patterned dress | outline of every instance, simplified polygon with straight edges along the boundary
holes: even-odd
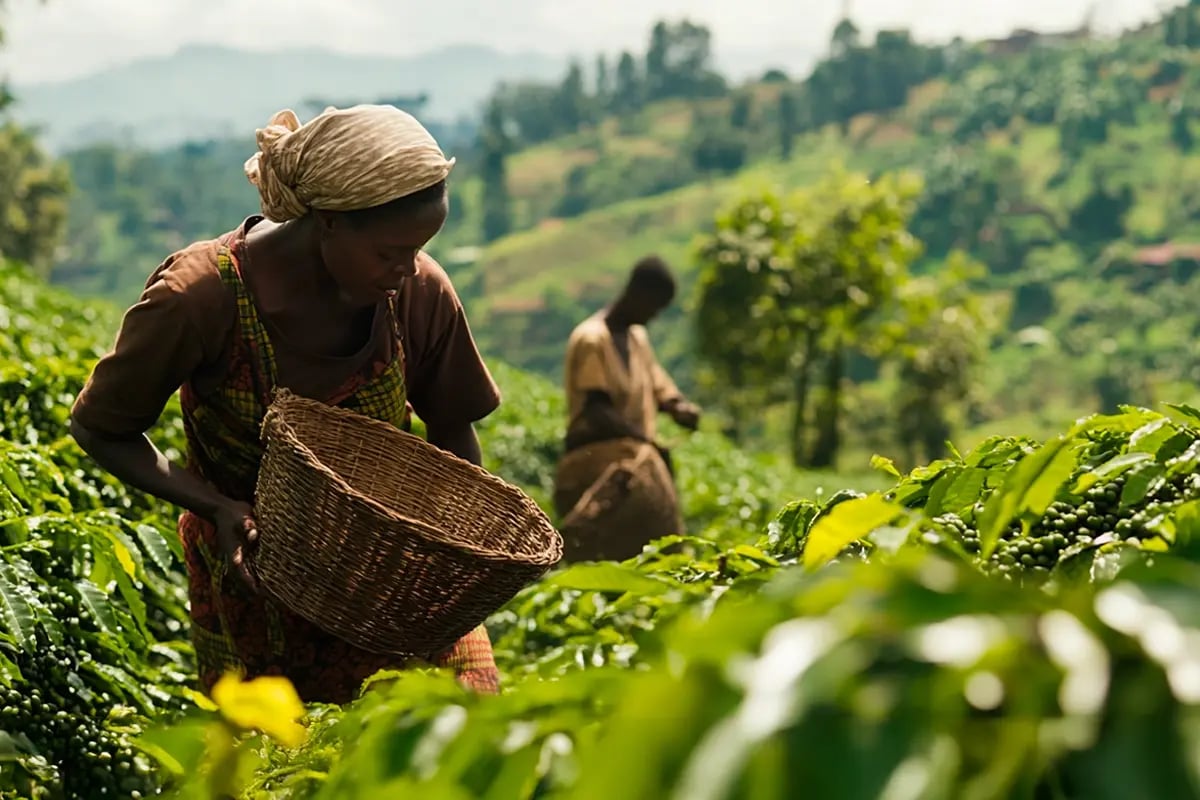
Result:
[[[395,657],[367,652],[325,632],[263,595],[250,592],[226,563],[212,524],[188,511],[178,522],[189,575],[192,633],[202,688],[207,692],[225,671],[238,671],[248,678],[264,675],[287,676],[305,701],[343,703],[353,700],[363,680],[379,670],[405,667]],[[229,498],[252,503],[263,448],[258,433],[278,374],[270,338],[241,276],[232,233],[221,240],[218,261],[221,279],[236,299],[238,318],[228,370],[218,389],[200,397],[189,381],[180,390],[189,454],[189,466]],[[391,360],[375,362],[366,373],[355,375],[324,401],[405,428],[408,410],[403,347],[397,339]],[[486,628],[479,626],[437,659],[437,666],[453,669],[462,684],[480,693],[497,693],[499,681]],[[388,308],[394,322],[395,307]]]

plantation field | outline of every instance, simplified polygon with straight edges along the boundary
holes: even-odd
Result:
[[[147,274],[176,247],[226,231],[259,205],[241,169],[251,138],[189,143],[159,152],[97,143],[49,160],[37,153],[37,133],[9,124],[0,140],[10,172],[0,227],[0,273],[0,800],[350,800],[399,797],[501,800],[1200,800],[1200,205],[1200,0],[1165,10],[1155,24],[1115,37],[1070,36],[929,46],[900,29],[864,33],[842,19],[824,56],[805,77],[773,72],[739,84],[713,69],[707,27],[659,21],[641,49],[606,56],[612,75],[573,64],[554,82],[500,83],[456,155],[448,223],[429,248],[447,267],[505,399],[478,427],[486,468],[519,486],[549,512],[566,411],[558,378],[570,328],[614,296],[635,259],[657,252],[680,279],[676,303],[650,326],[657,356],[706,414],[697,434],[666,423],[687,528],[622,563],[560,564],[486,619],[502,681],[500,696],[474,697],[432,668],[379,673],[347,707],[301,703],[286,679],[225,677],[208,697],[198,693],[177,509],[119,484],[66,436],[70,404],[119,325],[120,310],[45,285],[132,303]],[[176,399],[150,434],[172,459],[183,459],[184,435]]]
[[[714,433],[674,437],[690,536],[657,542],[632,562],[566,566],[529,587],[489,620],[505,691],[496,698],[467,697],[447,675],[426,671],[378,675],[360,700],[345,708],[300,705],[284,682],[223,683],[210,699],[196,695],[174,512],[111,481],[63,438],[67,405],[117,321],[112,310],[44,289],[10,264],[0,278],[0,667],[0,798],[148,797],[363,798],[384,796],[530,798],[1107,798],[1200,796],[1199,567],[1195,561],[1200,524],[1200,413],[1184,406],[1088,418],[1043,443],[997,436],[964,453],[901,477],[882,456],[868,475],[812,475],[736,451]],[[552,384],[496,364],[506,404],[480,428],[489,466],[545,503],[561,428],[562,402]],[[177,412],[170,408],[155,438],[177,450],[181,445]]]

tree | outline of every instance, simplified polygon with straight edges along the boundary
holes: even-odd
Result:
[[[1125,217],[1133,206],[1135,196],[1129,177],[1112,172],[1099,164],[1094,164],[1089,171],[1089,191],[1080,204],[1071,210],[1069,218],[1070,235],[1079,246],[1097,252],[1111,242],[1122,238],[1125,234]]]
[[[711,95],[723,89],[723,80],[712,70],[711,33],[708,28],[685,19],[673,25],[660,20],[653,26],[645,59],[645,76],[646,98],[651,101],[676,97],[692,98]]]
[[[899,285],[897,311],[881,328],[881,334],[869,351],[872,356],[893,363],[900,388],[895,399],[896,439],[904,449],[908,466],[944,458],[953,429],[950,412],[955,405],[971,398],[974,373],[987,355],[990,336],[1003,322],[995,306],[971,290],[971,285],[986,273],[984,265],[955,250],[934,274],[908,280]]]
[[[9,120],[0,127],[0,256],[26,262],[46,277],[65,228],[68,197],[70,186],[69,174],[64,164],[47,156],[39,146],[33,132]],[[0,82],[0,111],[6,110],[15,100],[6,83]],[[0,0],[0,12],[8,5]]]
[[[846,17],[840,20],[835,27],[831,37],[830,54],[833,59],[843,57],[860,46],[860,30],[850,18]]]
[[[1088,295],[1084,289],[1077,289],[1078,305],[1061,326],[1060,340],[1065,357],[1071,360],[1077,387],[1088,387],[1099,412],[1114,413],[1121,404],[1155,405],[1152,386],[1167,378],[1191,383],[1196,379],[1195,326],[1190,311],[1198,284],[1195,280],[1182,285],[1165,282],[1151,288],[1138,288],[1126,278]]]
[[[905,30],[882,30],[876,36],[871,68],[876,79],[872,82],[876,88],[873,106],[877,109],[890,109],[902,107],[907,101],[909,87],[917,84],[924,80],[928,71],[926,51],[914,43],[909,32]]]
[[[692,129],[688,139],[688,147],[694,168],[701,173],[729,174],[737,171],[745,164],[749,146],[747,133],[734,127],[728,120],[706,115],[698,110],[693,115]]]
[[[827,467],[834,465],[840,444],[840,409],[845,360],[850,350],[865,348],[877,334],[872,328],[873,319],[890,301],[922,248],[905,227],[920,189],[920,180],[906,174],[888,175],[876,181],[837,172],[821,185],[786,199],[769,190],[744,197],[717,217],[713,231],[701,239],[696,253],[701,269],[696,319],[698,351],[724,383],[738,390],[757,385],[762,398],[790,397],[793,415],[791,446],[793,461],[800,466]],[[810,419],[809,396],[814,377],[821,382],[825,400]]]
[[[1190,153],[1194,146],[1195,142],[1194,136],[1191,130],[1189,110],[1184,98],[1176,98],[1169,107],[1170,129],[1172,142],[1180,152],[1185,154]]]
[[[749,128],[753,111],[753,95],[751,91],[744,89],[734,94],[731,105],[730,118],[730,123],[735,129],[744,130]]]
[[[911,224],[913,232],[935,253],[944,254],[956,248],[977,252],[988,251],[988,262],[1002,269],[999,251],[992,245],[993,232],[1004,226],[1005,216],[1023,207],[1025,189],[1021,170],[1014,156],[1007,152],[947,145],[933,152],[922,168],[925,182],[924,192]]]
[[[555,116],[563,132],[574,132],[590,120],[589,101],[585,91],[582,66],[576,61],[572,61],[567,74],[559,87],[554,105]]]
[[[670,81],[669,71],[667,62],[670,45],[670,33],[666,22],[660,20],[651,29],[650,42],[646,52],[645,61],[646,90],[647,98],[652,101],[668,96]]]
[[[480,172],[483,183],[482,202],[482,233],[485,241],[492,241],[505,235],[512,230],[512,217],[510,197],[507,186],[506,160],[511,144],[506,130],[503,108],[495,97],[488,105],[480,134],[481,163]]]
[[[39,147],[34,136],[29,130],[10,122],[0,127],[0,220],[0,255],[33,265],[44,277],[48,273],[65,226],[70,180],[65,164],[49,159]]]
[[[1164,17],[1164,42],[1170,46],[1179,47],[1195,47],[1197,43],[1198,29],[1196,17],[1197,6],[1190,2],[1173,10]]]
[[[573,91],[572,84],[577,80],[569,73],[558,86],[525,81],[514,85],[500,85],[492,98],[499,108],[499,113],[513,129],[513,136],[523,144],[530,145],[546,141],[574,129],[572,123],[578,115],[574,109],[575,100],[572,96],[568,101],[572,107],[564,118],[563,108],[565,95]]]
[[[791,158],[795,137],[799,129],[799,112],[798,103],[794,92],[784,88],[779,97],[778,115],[781,157],[786,160]]]
[[[672,47],[669,64],[673,72],[680,96],[697,97],[708,93],[714,78],[719,79],[712,70],[712,61],[711,32],[706,26],[695,24],[685,19],[676,25],[672,32]]]
[[[1055,118],[1055,122],[1059,130],[1060,149],[1068,163],[1078,161],[1089,147],[1107,141],[1112,124],[1123,117],[1127,122],[1132,109],[1126,108],[1129,99],[1122,97],[1128,89],[1129,80],[1115,80],[1101,81],[1096,73],[1099,66],[1076,58],[1067,61],[1062,67]],[[1113,72],[1118,72],[1118,66],[1114,65]]]
[[[751,408],[787,398],[786,387],[782,381],[780,367],[794,368],[794,353],[787,336],[790,330],[773,300],[780,293],[771,284],[781,285],[790,266],[790,244],[797,225],[793,212],[785,206],[785,199],[773,192],[764,192],[746,197],[716,217],[713,232],[702,241],[696,254],[701,270],[698,282],[698,301],[694,322],[698,353],[721,390],[722,403],[730,413],[729,433],[736,439],[750,420]]]
[[[576,165],[568,172],[563,193],[555,208],[555,213],[561,217],[573,217],[581,214],[588,210],[591,199],[588,192],[587,182],[589,169],[584,165]]]
[[[615,92],[612,102],[612,110],[619,114],[629,112],[641,107],[644,93],[636,62],[632,54],[626,51],[621,53],[617,66]]]
[[[56,254],[50,279],[75,291],[103,295],[125,305],[138,297],[146,276],[163,255],[226,228],[232,215],[246,215],[258,211],[258,194],[239,171],[227,168],[246,159],[246,142],[236,139],[186,144],[164,150],[140,150],[108,144],[91,145],[69,152],[65,157],[73,186],[70,194],[65,241]],[[452,214],[458,206],[457,194],[451,203]]]
[[[598,108],[607,108],[610,102],[613,89],[611,82],[611,77],[607,58],[603,53],[596,57],[595,70],[595,76],[594,99]]]
[[[838,73],[837,66],[834,62],[826,61],[818,64],[814,69],[805,83],[805,95],[814,126],[819,127],[836,122],[841,123],[845,121],[845,115],[840,105],[840,97],[843,93],[839,89],[841,78]]]

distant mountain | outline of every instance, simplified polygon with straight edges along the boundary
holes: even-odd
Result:
[[[303,104],[315,97],[339,104],[427,94],[428,101],[420,113],[423,118],[449,124],[474,113],[498,81],[557,78],[565,70],[563,59],[535,53],[508,54],[483,46],[454,46],[415,56],[356,56],[311,49],[258,52],[206,45],[188,46],[167,57],[144,59],[69,81],[13,86],[18,98],[16,118],[42,126],[44,143],[57,152],[99,140],[122,141],[156,148],[191,140],[251,136],[276,110],[292,106],[304,120],[316,112]]]

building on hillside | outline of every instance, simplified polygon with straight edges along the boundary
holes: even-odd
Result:
[[[1179,284],[1187,283],[1200,272],[1200,243],[1190,242],[1169,242],[1140,247],[1116,246],[1101,259],[1101,272],[1104,277],[1122,278],[1129,281],[1132,288],[1142,290],[1167,281]]]

